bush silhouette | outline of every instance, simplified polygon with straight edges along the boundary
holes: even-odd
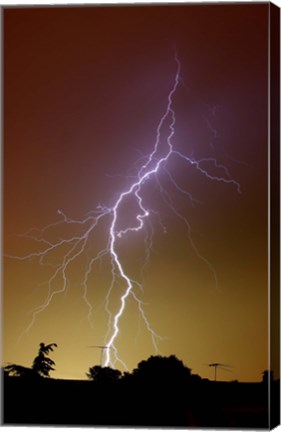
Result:
[[[183,363],[183,362],[173,355],[168,357],[158,356],[152,356],[145,360],[139,363],[137,368],[133,370],[132,374],[134,378],[145,382],[158,383],[162,382],[167,384],[178,385],[190,380],[191,374],[191,369],[187,368]]]
[[[122,375],[120,371],[109,367],[96,366],[92,366],[94,367],[89,368],[89,372],[85,374],[89,379],[99,383],[111,383],[117,381],[121,376]]]

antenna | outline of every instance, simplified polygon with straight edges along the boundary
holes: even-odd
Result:
[[[103,367],[103,360],[104,354],[104,350],[109,349],[111,349],[111,347],[107,346],[102,346],[99,345],[95,346],[88,346],[88,348],[96,348],[101,350],[100,359],[100,366]]]
[[[232,366],[226,364],[218,363],[212,363],[208,365],[210,367],[214,367],[215,373],[214,381],[216,382],[217,380],[217,368],[223,369],[224,370],[228,372],[230,372],[232,371],[228,368],[232,368]]]

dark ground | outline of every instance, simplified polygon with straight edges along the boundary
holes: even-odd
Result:
[[[272,382],[271,391],[271,419],[269,423],[268,402],[268,385],[264,383],[215,382],[206,380],[201,380],[183,386],[160,383],[156,384],[141,382],[132,382],[120,380],[112,383],[102,384],[89,381],[58,380],[45,378],[34,380],[12,377],[5,377],[3,385],[3,424],[8,425],[66,425],[160,427],[167,427],[246,428],[256,429],[261,428],[269,428],[279,424],[279,381]]]

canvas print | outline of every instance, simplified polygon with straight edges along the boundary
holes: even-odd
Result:
[[[2,423],[6,425],[47,425],[179,428],[272,428],[279,423],[279,224],[279,8],[270,3],[258,3],[58,6],[6,7],[2,9],[3,63],[3,294]]]

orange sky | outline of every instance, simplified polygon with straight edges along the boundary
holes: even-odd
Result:
[[[258,381],[268,367],[267,346],[267,98],[267,22],[268,4],[234,5],[132,7],[18,8],[4,9],[4,255],[23,256],[42,249],[45,245],[19,236],[32,228],[41,228],[60,220],[59,209],[72,219],[81,220],[99,205],[111,206],[153,146],[157,126],[165,108],[175,73],[174,50],[176,46],[181,65],[181,81],[174,98],[176,117],[174,143],[178,150],[195,158],[214,158],[226,167],[241,187],[241,195],[232,184],[207,180],[181,161],[173,159],[168,167],[174,179],[198,201],[193,206],[186,195],[175,189],[164,172],[158,175],[180,214],[190,223],[193,242],[200,253],[216,271],[218,287],[209,265],[194,253],[185,223],[167,206],[156,181],[151,180],[145,187],[145,200],[155,211],[145,233],[130,234],[120,242],[119,252],[129,276],[143,284],[143,293],[137,285],[136,290],[153,330],[164,339],[157,344],[162,355],[176,354],[195,373],[212,379],[215,373],[207,364],[217,362],[233,365],[232,372],[218,371],[218,378],[223,380]],[[88,368],[101,360],[99,350],[87,346],[105,344],[108,321],[104,308],[104,299],[110,285],[110,259],[104,258],[89,276],[88,299],[94,310],[88,321],[88,308],[83,298],[83,278],[88,258],[105,245],[108,226],[104,222],[89,241],[86,252],[67,269],[67,290],[53,297],[49,306],[37,315],[32,327],[25,333],[32,319],[32,311],[45,301],[53,268],[40,265],[37,259],[20,260],[4,257],[4,308],[3,361],[31,365],[40,341],[59,345],[52,356],[56,363],[55,377],[84,378]],[[138,310],[136,302],[130,297],[120,324],[120,333],[116,342],[119,355],[131,371],[140,361],[155,353],[151,339]],[[80,228],[76,225],[47,230],[43,237],[47,241],[78,234]],[[116,283],[109,307],[116,312],[124,286]],[[149,259],[145,268],[145,240],[154,240]],[[64,251],[59,250],[50,259],[54,265]],[[51,289],[60,289],[63,279],[57,278]],[[130,209],[121,216],[124,221],[132,216]],[[219,169],[212,174],[223,174]]]

